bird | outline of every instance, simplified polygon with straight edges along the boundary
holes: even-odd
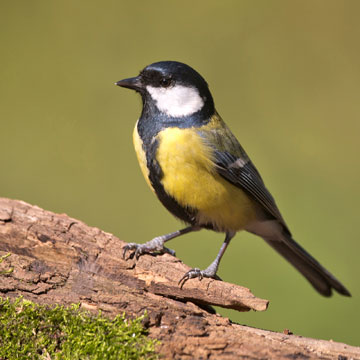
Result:
[[[133,141],[140,167],[147,183],[163,205],[169,212],[186,224],[184,228],[168,234],[159,236],[142,244],[130,243],[123,247],[123,257],[138,258],[144,254],[176,253],[164,245],[167,241],[188,233],[205,229],[225,234],[225,238],[217,255],[212,263],[205,269],[194,268],[185,273],[178,283],[182,287],[188,279],[200,278],[211,278],[220,279],[217,274],[220,262],[230,242],[237,232],[244,230],[260,237],[281,255],[300,272],[321,295],[328,297],[332,295],[333,290],[344,296],[352,296],[343,284],[339,281],[302,247],[294,239],[272,196],[266,187],[260,174],[239,142],[217,112],[207,81],[189,65],[176,61],[160,61],[148,65],[135,77],[124,79],[114,83],[118,86],[136,91],[142,98],[142,111],[133,131]]]

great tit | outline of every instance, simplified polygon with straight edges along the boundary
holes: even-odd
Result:
[[[231,240],[239,230],[245,230],[261,237],[297,269],[319,293],[325,296],[332,296],[332,289],[345,296],[350,296],[349,291],[329,272],[294,240],[272,196],[266,187],[258,171],[240,144],[215,109],[214,102],[207,83],[201,75],[188,65],[174,61],[160,61],[145,67],[138,76],[118,81],[116,85],[134,90],[141,95],[143,107],[141,115],[135,126],[133,137],[134,146],[142,172],[148,184],[164,206],[176,217],[186,223],[187,227],[169,234],[157,237],[143,244],[130,243],[123,248],[123,258],[128,252],[137,258],[144,253],[175,253],[164,246],[165,242],[184,234],[202,229],[225,233],[225,239],[214,261],[204,271],[196,268],[190,270],[178,281],[181,286],[189,279],[206,277],[215,278],[222,257]]]

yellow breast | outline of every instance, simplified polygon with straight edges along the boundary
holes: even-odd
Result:
[[[162,183],[166,192],[178,201],[179,205],[191,207],[198,210],[198,222],[202,224],[211,223],[220,231],[232,230],[237,231],[244,228],[248,223],[255,219],[255,208],[251,199],[240,189],[227,181],[217,174],[215,164],[213,160],[213,151],[194,129],[167,128],[158,134],[159,145],[156,156],[164,175]]]
[[[154,191],[149,179],[149,171],[147,167],[147,165],[146,154],[143,148],[143,143],[138,133],[137,128],[138,122],[137,122],[134,129],[133,134],[133,142],[138,161],[142,172],[149,187]]]

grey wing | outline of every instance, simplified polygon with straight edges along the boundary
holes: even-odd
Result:
[[[226,151],[221,151],[215,150],[215,159],[217,166],[217,170],[220,175],[235,186],[239,187],[243,190],[261,206],[266,213],[280,222],[288,234],[290,233],[285,222],[280,213],[272,196],[265,186],[265,185],[259,173],[249,158],[240,158],[233,155]]]
[[[266,188],[262,179],[256,168],[246,156],[242,157],[237,157],[227,152],[215,151],[218,173],[234,185],[239,187],[260,204],[263,210],[281,224],[283,232],[274,237],[262,236],[267,243],[277,251],[299,271],[303,274],[316,290],[324,296],[331,296],[332,292],[332,288],[341,294],[347,296],[351,296],[349,291],[328,271],[315,259],[297,243],[292,239],[291,234],[286,225],[278,209],[272,196]]]

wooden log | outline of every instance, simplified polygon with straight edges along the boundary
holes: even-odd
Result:
[[[112,316],[124,312],[129,316],[138,316],[147,311],[148,317],[144,323],[149,329],[150,336],[158,338],[161,342],[159,350],[166,358],[197,359],[211,357],[225,359],[237,359],[242,356],[257,358],[300,358],[314,359],[320,357],[331,358],[335,356],[360,357],[360,349],[343,344],[305,338],[246,327],[234,324],[212,311],[212,305],[243,311],[265,311],[269,301],[255,297],[247,288],[211,279],[190,279],[181,289],[177,282],[189,268],[178,259],[168,254],[159,256],[143,255],[138,261],[122,259],[122,249],[125,243],[113,235],[89,226],[64,214],[56,214],[20,201],[0,198],[0,256],[10,253],[0,264],[0,296],[13,298],[20,295],[37,303],[62,304],[80,303],[82,308],[92,311],[102,310],[105,315]]]

